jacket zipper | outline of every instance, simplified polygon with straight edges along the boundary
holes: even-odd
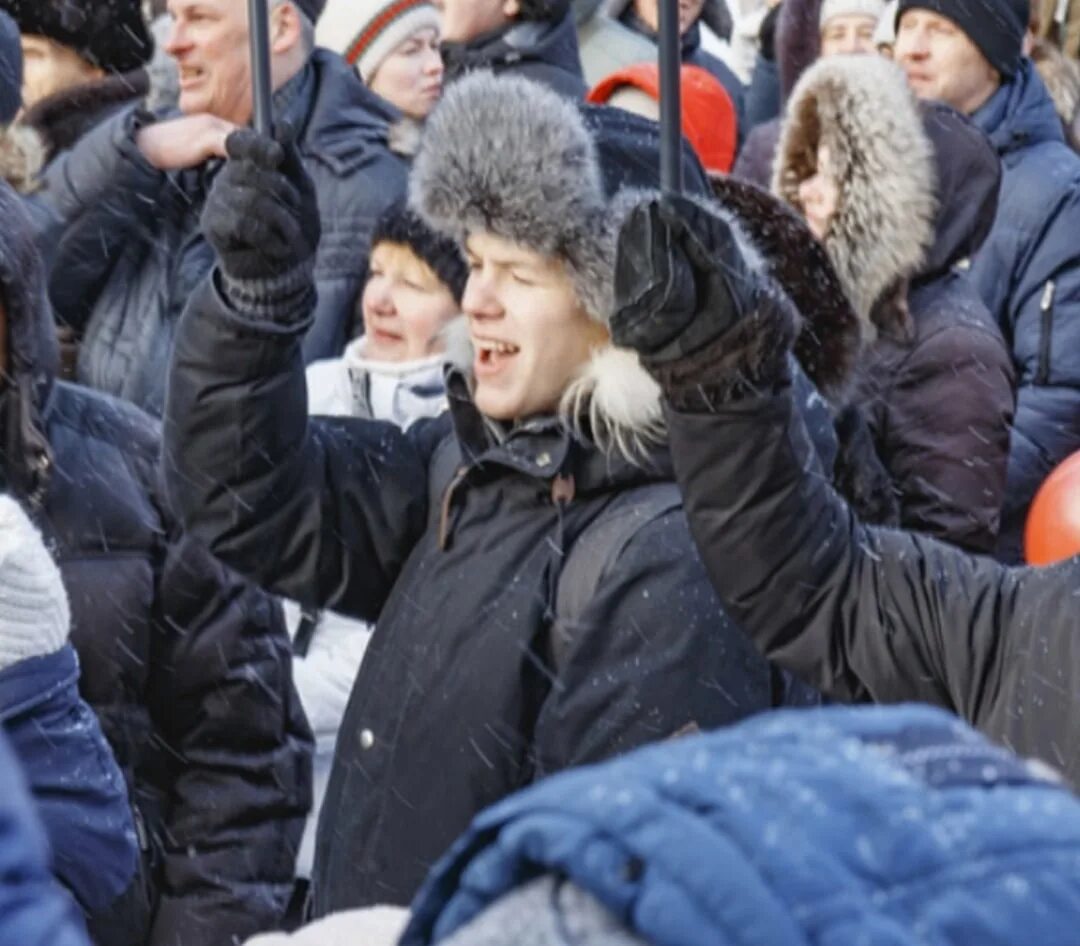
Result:
[[[1040,305],[1041,317],[1041,325],[1038,368],[1035,379],[1036,385],[1045,385],[1049,383],[1050,373],[1053,320],[1053,304],[1055,292],[1055,284],[1053,280],[1049,280],[1045,286]]]

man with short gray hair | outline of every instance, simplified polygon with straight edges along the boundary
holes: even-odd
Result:
[[[175,323],[193,289],[209,271],[212,256],[199,230],[199,212],[225,155],[224,142],[233,129],[250,124],[253,107],[246,0],[168,0],[173,26],[164,48],[178,65],[180,115],[155,115],[132,109],[97,129],[47,174],[44,199],[62,226],[50,292],[58,316],[82,336],[76,377],[82,384],[128,399],[158,417],[164,407],[164,384]],[[314,47],[314,23],[322,10],[322,0],[269,0],[271,77],[277,123],[290,126],[317,192],[323,235],[314,269],[320,300],[303,345],[306,361],[339,354],[351,332],[354,303],[365,272],[372,223],[386,205],[404,193],[408,163],[390,149],[389,136],[397,115],[367,90],[339,57]]]

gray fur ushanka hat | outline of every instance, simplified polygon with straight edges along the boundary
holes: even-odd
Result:
[[[487,232],[565,262],[581,302],[590,316],[606,325],[611,316],[615,247],[619,225],[631,202],[623,194],[608,199],[596,146],[582,113],[575,104],[529,79],[474,73],[453,84],[429,119],[410,179],[410,203],[433,229],[463,242],[468,232]]]

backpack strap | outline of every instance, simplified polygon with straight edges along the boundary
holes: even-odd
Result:
[[[583,614],[595,595],[603,576],[642,527],[682,505],[682,497],[676,484],[668,482],[648,485],[621,493],[577,537],[563,561],[557,584],[552,640],[552,650],[556,671],[563,666],[568,652],[574,641],[574,634]]]

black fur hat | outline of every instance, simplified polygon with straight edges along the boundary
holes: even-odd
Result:
[[[24,35],[41,35],[72,49],[94,66],[113,73],[129,72],[146,64],[152,56],[154,46],[142,14],[140,0],[0,0],[0,7],[11,15]]]
[[[415,213],[409,210],[405,201],[401,200],[387,208],[377,221],[371,241],[372,248],[383,242],[405,245],[432,269],[441,282],[447,286],[456,301],[460,304],[468,276],[467,264],[457,242],[433,232]]]

